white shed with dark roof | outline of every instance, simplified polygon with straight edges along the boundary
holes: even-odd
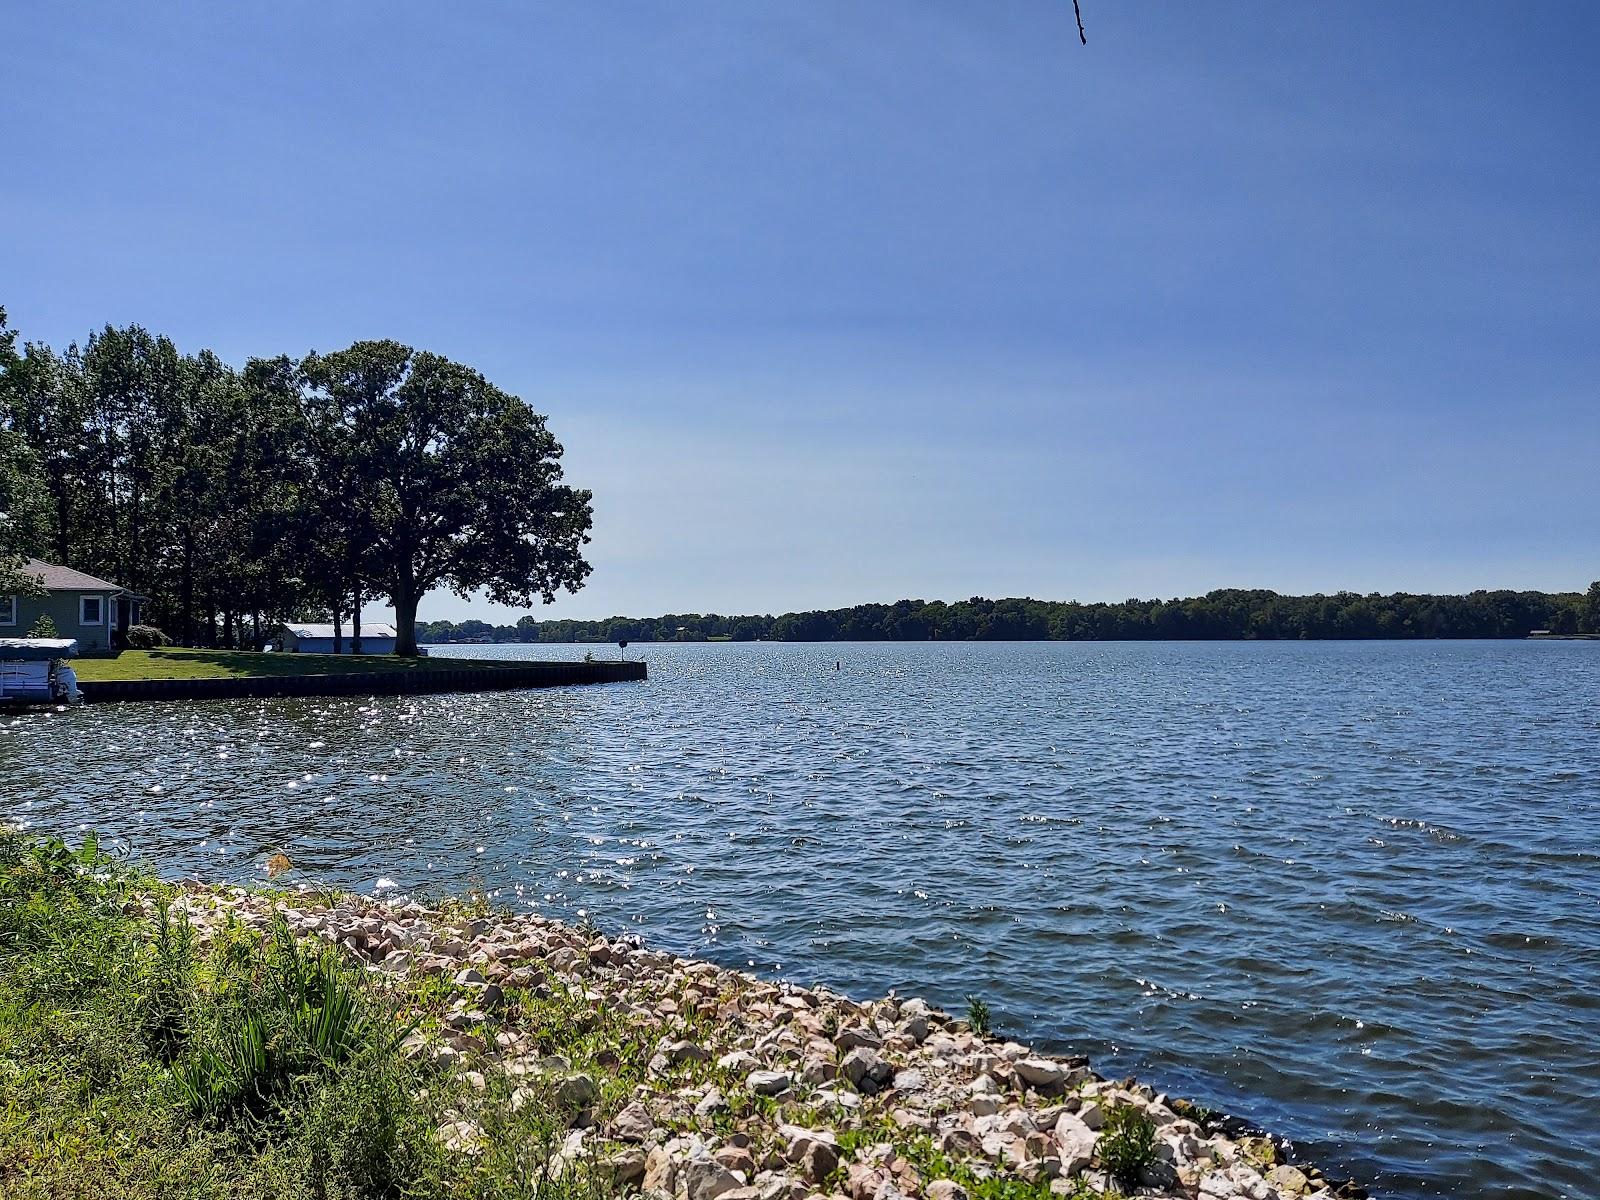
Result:
[[[335,627],[331,624],[296,622],[279,627],[276,636],[284,652],[321,653],[352,653],[352,626],[343,626],[340,647],[335,651]],[[392,654],[396,648],[397,628],[391,624],[362,622],[361,627],[361,654]]]

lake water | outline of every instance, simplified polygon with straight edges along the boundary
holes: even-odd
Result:
[[[988,1000],[999,1032],[1071,1052],[1290,1136],[1310,1158],[1395,1196],[1600,1196],[1600,643],[1454,643],[685,645],[636,647],[652,666],[649,683],[478,695],[126,705],[20,716],[0,727],[1,817],[70,836],[94,828],[173,873],[260,880],[265,855],[281,848],[307,875],[364,891],[493,888],[501,902],[639,932],[657,946],[870,996],[895,987],[962,1011],[969,993]],[[435,653],[581,656],[583,647],[477,647]]]

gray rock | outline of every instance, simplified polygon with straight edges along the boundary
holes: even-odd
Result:
[[[786,1142],[785,1157],[791,1163],[797,1165],[808,1180],[819,1184],[837,1169],[840,1159],[840,1150],[832,1132],[812,1130],[795,1126],[779,1126],[778,1134]]]
[[[833,1040],[838,1049],[846,1051],[862,1047],[875,1050],[882,1048],[882,1038],[862,1024],[842,1028]]]
[[[704,1063],[710,1060],[709,1053],[700,1045],[687,1039],[683,1039],[665,1045],[661,1052],[665,1054],[674,1066],[689,1061]]]
[[[612,1135],[620,1141],[644,1142],[655,1129],[654,1121],[649,1111],[642,1102],[633,1101],[618,1113],[612,1124]]]
[[[1059,1149],[1063,1176],[1070,1177],[1086,1169],[1092,1160],[1097,1136],[1076,1114],[1064,1113],[1058,1118],[1054,1131],[1054,1137]]]
[[[734,1172],[709,1159],[690,1160],[681,1167],[680,1174],[687,1200],[714,1200],[745,1185]]]
[[[892,1081],[894,1069],[879,1057],[874,1050],[866,1047],[859,1047],[850,1051],[841,1062],[839,1068],[840,1077],[847,1081],[858,1091],[867,1095],[875,1094]]]
[[[898,1028],[900,1033],[919,1044],[928,1038],[930,1030],[930,1024],[926,1016],[919,1015],[904,1020]]]
[[[942,1134],[939,1140],[939,1147],[945,1154],[953,1156],[964,1156],[976,1154],[981,1151],[981,1144],[977,1136],[967,1129],[953,1128]]]
[[[642,1181],[646,1170],[646,1154],[641,1148],[631,1147],[613,1153],[607,1160],[608,1173],[615,1182],[626,1187]]]
[[[747,1075],[747,1086],[753,1094],[763,1096],[776,1096],[788,1090],[792,1083],[792,1078],[786,1071],[756,1070]]]
[[[593,1079],[587,1074],[579,1073],[563,1079],[557,1084],[556,1095],[558,1102],[567,1108],[575,1109],[584,1107],[592,1103],[599,1096],[599,1090]]]
[[[942,1179],[929,1183],[925,1189],[927,1200],[968,1200],[968,1194],[965,1188],[952,1180]]]
[[[722,1092],[713,1086],[695,1106],[695,1116],[702,1118],[706,1118],[729,1111],[729,1106]]]
[[[678,1170],[669,1153],[664,1147],[658,1146],[651,1149],[646,1156],[643,1190],[649,1193],[662,1193],[670,1196],[674,1193]]]
[[[1059,1091],[1075,1083],[1087,1074],[1082,1068],[1070,1067],[1064,1064],[1041,1058],[1023,1058],[1014,1062],[1013,1071],[1024,1084],[1042,1092]]]
[[[1267,1183],[1281,1192],[1291,1196],[1305,1195],[1312,1190],[1310,1181],[1303,1171],[1291,1165],[1278,1165],[1266,1172],[1264,1177]]]

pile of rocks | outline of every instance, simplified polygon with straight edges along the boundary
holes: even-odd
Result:
[[[279,913],[296,933],[330,939],[369,968],[403,983],[439,976],[450,996],[437,1027],[412,1035],[410,1050],[470,1076],[496,1070],[552,1088],[572,1125],[555,1163],[600,1163],[622,1187],[676,1200],[963,1200],[974,1180],[1014,1180],[1018,1193],[1090,1197],[1103,1193],[1195,1198],[1358,1200],[1367,1194],[1355,1183],[1333,1184],[1311,1166],[1284,1162],[1283,1145],[1263,1136],[1234,1135],[1197,1111],[1140,1083],[1103,1080],[1082,1059],[1041,1056],[1025,1046],[984,1036],[921,1000],[890,997],[864,1004],[824,989],[805,989],[646,949],[631,937],[611,938],[532,915],[467,916],[404,901],[386,905],[349,896],[331,904],[311,892],[289,899],[192,884],[175,903],[207,938],[231,918],[262,929]],[[608,1067],[544,1053],[517,1023],[514,988],[549,996],[553,987],[569,1001],[620,1022],[651,1048],[630,1094],[610,1105],[598,1104]],[[1109,1128],[1127,1121],[1119,1110],[1133,1110],[1153,1127],[1153,1150],[1134,1179],[1113,1177],[1104,1166]],[[440,1127],[444,1144],[469,1155],[482,1150],[483,1130],[465,1117]]]

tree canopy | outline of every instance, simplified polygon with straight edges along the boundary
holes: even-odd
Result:
[[[614,617],[598,621],[536,620],[530,615],[501,626],[478,620],[430,622],[421,632],[425,640],[520,642],[726,640],[835,641],[1006,640],[1202,640],[1409,638],[1513,638],[1541,628],[1559,633],[1600,632],[1600,585],[1597,581],[1585,594],[1480,590],[1466,595],[1356,594],[1288,596],[1265,590],[1222,589],[1189,599],[1133,599],[1112,603],[974,598],[952,603],[911,599],[830,610],[767,615],[670,614],[652,618]]]
[[[482,593],[503,604],[527,604],[581,587],[590,568],[581,555],[591,523],[590,494],[563,483],[560,446],[538,413],[470,368],[390,341],[365,341],[333,353],[253,358],[237,370],[208,351],[182,355],[171,341],[136,326],[106,327],[60,353],[36,342],[18,345],[0,310],[0,594],[25,590],[28,581],[4,575],[27,553],[111,579],[147,597],[147,615],[181,642],[232,647],[260,642],[265,627],[283,620],[356,617],[363,601],[381,598],[395,606],[400,653],[414,653],[416,603],[431,588]]]
[[[397,652],[414,654],[417,602],[426,592],[444,586],[464,596],[479,590],[498,603],[528,605],[537,597],[549,603],[558,589],[578,590],[590,568],[581,555],[591,523],[590,494],[562,484],[561,448],[538,415],[474,371],[439,356],[386,341],[368,341],[333,354],[309,356],[304,363],[312,425],[327,431],[327,458],[347,476],[336,486],[357,552],[351,558],[357,572],[391,599],[400,633]]]

